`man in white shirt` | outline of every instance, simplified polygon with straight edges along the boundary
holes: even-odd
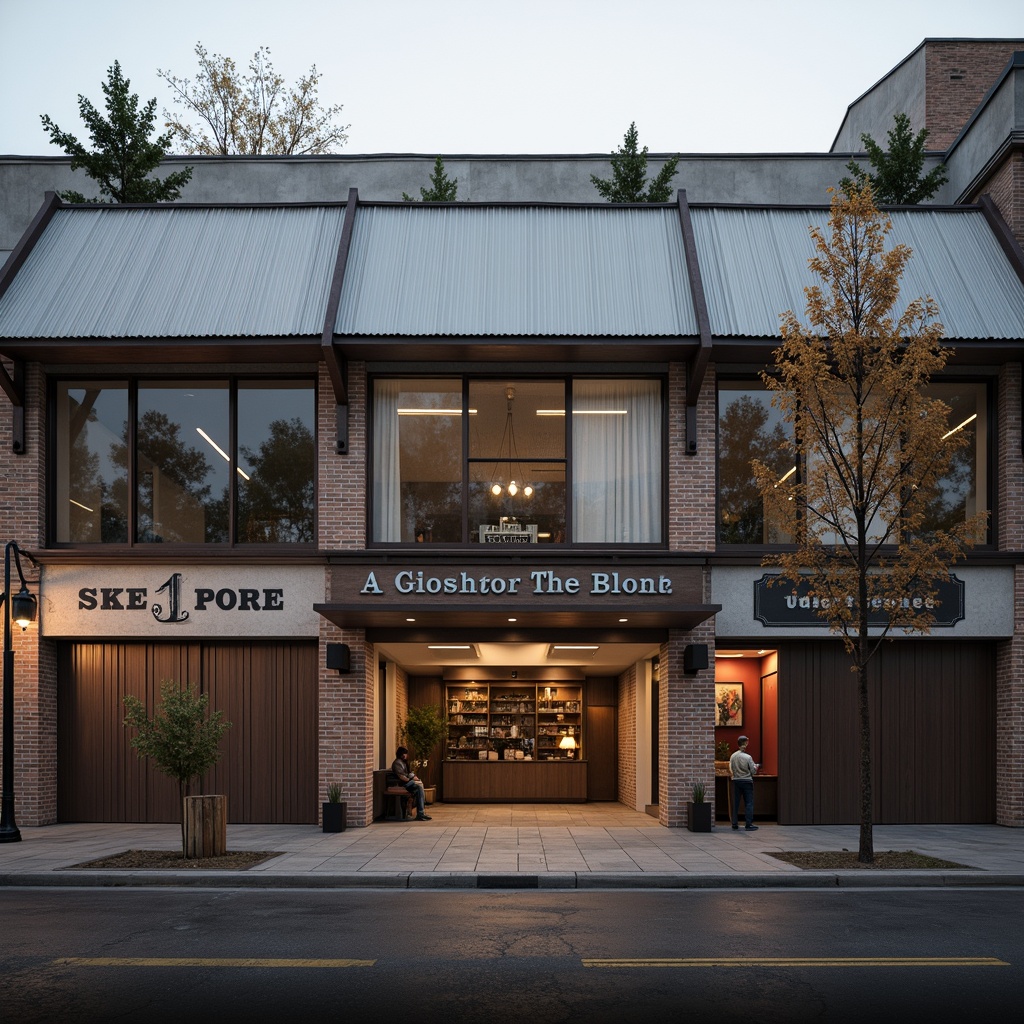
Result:
[[[738,741],[738,750],[732,754],[729,762],[733,793],[731,813],[731,823],[734,830],[738,829],[738,814],[740,797],[743,797],[745,814],[746,830],[755,830],[759,827],[753,824],[754,808],[753,779],[759,766],[745,750],[749,741],[747,736],[739,736]]]

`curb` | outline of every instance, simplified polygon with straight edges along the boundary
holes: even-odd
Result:
[[[853,871],[843,872],[809,871],[776,874],[744,873],[719,874],[681,873],[602,873],[550,872],[539,874],[492,874],[473,872],[400,872],[329,874],[279,874],[217,871],[195,872],[155,871],[147,872],[57,871],[0,874],[0,887],[63,887],[108,888],[154,887],[277,889],[500,889],[515,890],[556,889],[748,889],[897,888],[1024,887],[1023,874],[966,871]]]

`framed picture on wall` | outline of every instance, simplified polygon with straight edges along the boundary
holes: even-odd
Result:
[[[728,682],[724,683],[715,683],[715,727],[742,727],[744,706],[743,691],[743,684],[738,682]]]

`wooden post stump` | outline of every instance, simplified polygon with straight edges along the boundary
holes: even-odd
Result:
[[[227,799],[226,795],[202,795],[184,797],[185,847],[185,855],[187,859],[219,856],[227,854],[226,829],[226,813]]]

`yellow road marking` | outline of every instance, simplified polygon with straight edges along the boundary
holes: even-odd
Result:
[[[301,959],[245,958],[207,958],[195,957],[173,958],[131,957],[66,957],[52,961],[53,966],[90,967],[247,967],[270,968],[325,968],[366,967],[375,965],[376,960],[336,959]]]
[[[835,958],[813,957],[714,957],[710,958],[582,959],[583,967],[617,968],[664,967],[854,967],[963,966],[1009,966],[1008,962],[992,957],[857,957]]]

